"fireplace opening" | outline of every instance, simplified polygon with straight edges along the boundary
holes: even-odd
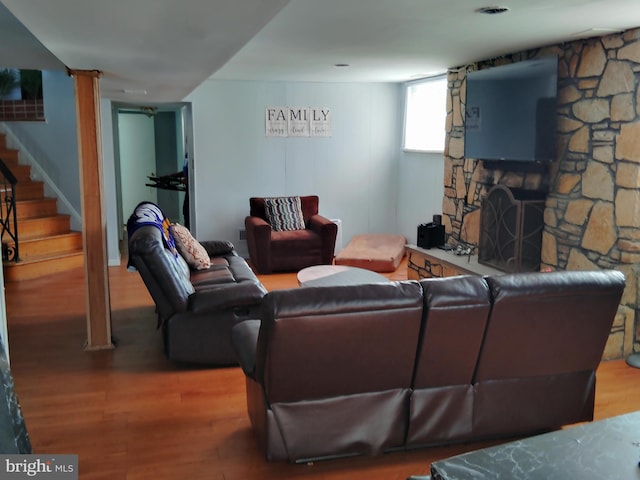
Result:
[[[478,255],[478,262],[509,273],[533,271],[539,271],[541,257],[542,233],[544,225],[544,216],[545,194],[541,192],[521,189],[511,189],[502,185],[496,185],[491,189],[481,203],[480,229]]]

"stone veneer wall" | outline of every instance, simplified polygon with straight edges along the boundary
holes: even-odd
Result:
[[[443,217],[449,243],[478,246],[479,210],[482,198],[494,184],[547,192],[542,251],[542,269],[575,270],[614,268],[626,274],[627,286],[604,355],[605,359],[621,358],[634,351],[640,351],[640,287],[640,62],[640,28],[620,33],[522,52],[448,71],[449,91],[447,106],[447,136],[445,150]],[[546,172],[530,173],[486,169],[482,161],[464,158],[464,115],[466,99],[466,75],[468,71],[554,54],[559,60],[557,135],[557,159]]]

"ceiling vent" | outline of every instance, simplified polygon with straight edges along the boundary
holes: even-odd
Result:
[[[477,13],[480,13],[490,15],[505,13],[509,11],[509,7],[492,6],[488,6],[490,7],[483,7],[476,10]]]

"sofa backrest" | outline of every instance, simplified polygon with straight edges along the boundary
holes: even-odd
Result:
[[[319,210],[319,197],[316,195],[312,195],[308,196],[300,196],[302,212],[305,223],[308,223],[310,217],[318,214]],[[250,216],[255,216],[267,220],[264,201],[264,197],[252,197],[249,199],[250,207]]]
[[[624,276],[618,271],[563,271],[559,272],[501,275],[486,278],[491,291],[493,304],[474,380],[473,433],[479,437],[525,434],[559,428],[564,425],[592,420],[595,400],[596,374],[624,288]]]
[[[308,287],[270,292],[263,298],[262,323],[259,334],[256,356],[256,378],[263,383],[269,402],[287,402],[389,390],[410,387],[423,309],[422,290],[418,282],[390,282],[378,284],[330,287]]]
[[[190,273],[189,268],[182,256],[174,254],[164,245],[160,230],[154,226],[142,226],[135,230],[128,241],[129,263],[137,269],[153,299],[156,305],[159,318],[162,321],[179,312],[187,311],[189,296],[195,291],[190,279]]]
[[[424,292],[425,318],[417,360],[413,385],[417,389],[454,385],[471,384],[475,370],[491,306],[489,288],[485,280],[479,276],[452,277],[420,280]]]
[[[476,381],[539,376],[595,370],[601,359],[625,284],[623,273],[615,271],[564,271],[558,272],[519,274],[492,276],[486,278],[493,300],[493,306],[477,368]]]

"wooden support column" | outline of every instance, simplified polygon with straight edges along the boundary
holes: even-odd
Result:
[[[100,111],[100,96],[99,85],[100,71],[69,70],[69,74],[74,78],[76,97],[76,106],[83,223],[83,244],[85,259],[86,302],[87,308],[87,342],[85,348],[89,350],[100,350],[113,348],[112,340],[107,252],[106,219],[103,197],[104,191],[103,180]]]

